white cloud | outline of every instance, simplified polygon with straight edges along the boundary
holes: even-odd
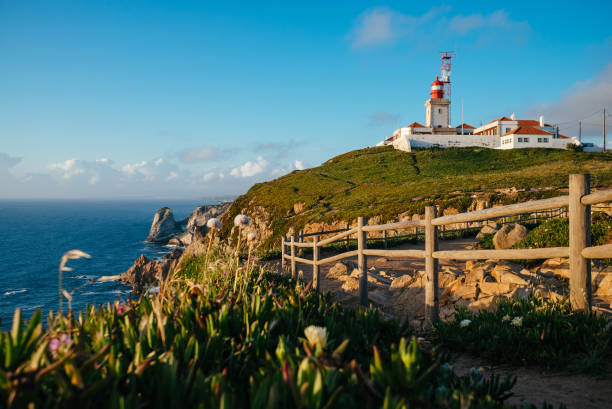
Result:
[[[276,168],[275,169],[271,171],[271,175],[276,177],[284,175],[289,173],[295,170],[303,170],[305,167],[303,161],[299,160],[296,160],[291,163],[289,163],[286,167]]]
[[[77,159],[70,159],[63,162],[48,165],[48,168],[53,171],[59,171],[64,179],[69,179],[77,175],[85,173],[84,165],[84,161],[77,161]]]
[[[269,163],[261,155],[254,161],[248,161],[242,165],[231,170],[230,174],[235,177],[240,177],[244,178],[247,177],[251,177],[263,172],[267,167]]]
[[[358,18],[358,22],[353,32],[353,47],[364,47],[384,43],[392,39],[397,33],[394,32],[400,23],[406,17],[387,8],[377,8],[365,12]]]
[[[127,164],[122,167],[121,170],[126,177],[133,178],[139,180],[153,181],[166,180],[171,180],[175,179],[179,176],[178,169],[175,165],[168,162],[162,158],[158,158],[151,161],[143,161],[131,164]]]
[[[612,62],[610,62],[600,73],[590,80],[575,83],[566,91],[561,99],[555,102],[537,105],[528,110],[527,117],[536,118],[543,114],[546,122],[559,124],[561,132],[571,136],[578,136],[578,120],[582,120],[582,136],[602,136],[602,108],[607,107],[612,110]],[[612,123],[612,118],[608,117],[608,121]]]
[[[357,17],[353,28],[348,36],[354,49],[368,48],[390,43],[401,38],[419,39],[414,44],[420,44],[424,43],[433,46],[453,40],[457,35],[462,36],[474,32],[479,34],[478,42],[486,41],[492,38],[499,39],[500,35],[511,33],[513,39],[521,39],[529,32],[530,26],[526,21],[513,20],[509,13],[502,9],[494,11],[488,14],[457,15],[453,16],[449,14],[451,9],[448,5],[433,8],[424,14],[415,16],[401,13],[386,7],[381,7],[367,10]]]
[[[463,35],[475,30],[486,28],[489,28],[501,30],[513,30],[518,34],[524,34],[525,31],[529,30],[528,22],[513,20],[505,10],[497,10],[487,15],[479,14],[474,14],[466,16],[460,15],[454,16],[450,21],[448,27],[449,31]]]

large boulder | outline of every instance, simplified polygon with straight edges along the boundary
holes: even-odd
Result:
[[[495,234],[493,238],[493,243],[496,249],[506,249],[511,247],[515,244],[523,240],[527,235],[528,231],[526,227],[517,223],[512,225],[506,225],[499,229]]]
[[[156,212],[150,230],[149,234],[146,240],[148,242],[163,243],[167,243],[174,235],[182,233],[181,225],[175,221],[173,213],[171,209],[167,207],[163,207]]]

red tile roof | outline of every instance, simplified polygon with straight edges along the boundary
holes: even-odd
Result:
[[[520,127],[521,126],[529,126],[538,127],[540,126],[540,122],[537,120],[519,120],[517,121]]]
[[[413,122],[413,123],[405,127],[409,128],[413,127],[418,128],[424,128],[426,127],[422,125],[417,122]]]
[[[521,135],[526,135],[524,134],[530,135],[534,134],[549,135],[553,135],[553,133],[531,126],[520,126],[512,130],[500,136],[505,136],[514,134]]]
[[[486,124],[487,125],[491,124],[495,122],[502,121],[511,121],[513,120],[504,116],[501,117],[496,119]]]
[[[476,129],[476,128],[468,124],[465,123],[456,127],[458,129],[462,127],[463,124],[463,128],[468,129]]]

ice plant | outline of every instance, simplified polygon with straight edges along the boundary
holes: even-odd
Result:
[[[523,318],[524,317],[514,317],[511,322],[511,325],[518,327],[522,326]]]
[[[58,281],[59,303],[59,311],[61,314],[62,308],[62,298],[63,294],[62,285],[62,271],[71,271],[72,269],[66,266],[68,261],[73,259],[88,258],[88,259],[92,257],[89,254],[77,249],[74,249],[64,253],[61,259],[59,267]]]
[[[327,344],[327,329],[323,327],[313,326],[315,325],[311,325],[305,328],[304,333],[310,345],[314,347],[319,345],[323,349]]]
[[[459,324],[460,327],[463,328],[467,327],[471,324],[471,320],[467,319],[463,319]]]

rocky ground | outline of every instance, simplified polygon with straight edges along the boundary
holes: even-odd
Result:
[[[439,287],[440,319],[451,319],[456,306],[465,307],[472,310],[492,309],[497,300],[503,297],[526,297],[532,294],[555,300],[559,300],[568,295],[569,264],[567,259],[550,259],[536,267],[528,269],[516,264],[499,260],[473,261],[462,261],[441,259],[439,271]],[[379,306],[390,316],[409,319],[414,326],[420,326],[424,319],[424,260],[407,258],[393,259],[368,257],[369,298],[371,302]],[[335,264],[321,266],[321,286],[323,291],[332,291],[340,301],[348,305],[356,305],[358,301],[358,278],[357,261],[354,257]],[[592,274],[595,307],[603,312],[612,313],[612,267],[598,267],[594,266]],[[473,248],[476,242],[473,238],[440,242],[440,250],[456,250]],[[298,268],[306,280],[310,280],[312,273],[311,266],[298,264]],[[423,245],[403,245],[397,249],[420,249]],[[327,257],[331,254],[321,254],[321,258]]]

